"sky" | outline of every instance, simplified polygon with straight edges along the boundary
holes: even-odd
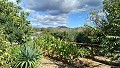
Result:
[[[31,21],[31,25],[34,27],[50,27],[65,26],[73,28],[76,27],[81,27],[85,25],[83,24],[87,24],[92,26],[94,25],[91,21],[90,23],[89,16],[90,16],[89,12],[101,9],[103,4],[102,3],[103,0],[21,0],[20,4],[18,5],[22,6],[22,7],[25,12],[29,12],[30,14],[27,19],[30,21]],[[8,0],[14,2],[15,4],[15,0]]]

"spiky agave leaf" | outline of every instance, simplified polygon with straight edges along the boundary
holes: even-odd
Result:
[[[17,61],[15,62],[17,62],[14,67],[15,68],[20,68],[18,67],[23,68],[34,68],[35,61],[39,59],[40,57],[39,53],[32,47],[30,46],[24,45],[23,48],[22,46],[20,51],[22,52],[20,52],[18,58],[17,56]]]

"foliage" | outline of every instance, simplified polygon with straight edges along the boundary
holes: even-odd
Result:
[[[25,42],[27,37],[30,35],[31,31],[30,22],[26,20],[26,19],[29,14],[29,13],[24,12],[20,6],[18,6],[15,4],[11,2],[9,2],[6,0],[1,0],[0,3],[0,23],[1,25],[0,26],[3,26],[4,30],[5,30],[4,33],[7,38],[11,43],[15,42],[20,43],[20,44]]]
[[[34,29],[37,35],[37,33],[39,33],[41,34],[37,36],[39,36],[43,35],[41,36],[45,35],[50,34],[56,38],[59,38],[64,41],[70,42],[74,42],[75,40],[75,36],[76,36],[78,32],[82,32],[84,28],[80,27],[81,28],[56,28],[58,27],[54,28],[50,27],[52,28],[34,28]]]
[[[91,43],[96,44],[101,44],[101,43],[105,37],[105,35],[101,32],[103,31],[99,30],[99,28],[92,28],[92,30],[94,33],[93,34],[89,36],[89,38],[91,41]]]
[[[50,35],[51,36],[38,37],[40,38],[36,39],[36,43],[44,52],[44,54],[49,56],[56,57],[59,59],[69,60],[67,61],[71,62],[75,59],[76,59],[80,56],[81,57],[85,57],[90,55],[91,54],[89,49],[84,48],[86,49],[82,48],[79,49],[76,44],[69,43],[59,39],[57,39],[54,37]]]
[[[75,41],[79,43],[90,43],[90,39],[87,37],[89,36],[87,36],[81,32],[79,34],[78,32],[75,38]]]
[[[100,12],[95,13],[97,12],[93,12],[92,15],[93,19],[91,20],[96,24],[97,32],[98,36],[97,34],[96,39],[100,39],[97,41],[100,41],[100,45],[101,44],[103,48],[101,50],[104,54],[112,58],[113,60],[115,56],[116,58],[114,59],[119,60],[120,49],[120,45],[119,41],[120,43],[120,37],[119,39],[120,35],[120,12],[119,14],[120,8],[119,10],[120,5],[120,1],[118,0],[104,0],[103,5],[103,9],[102,13],[105,15],[101,16],[98,14]]]
[[[120,8],[119,10],[120,5],[118,4],[120,4],[119,0],[111,0],[109,1],[105,0],[104,3],[104,12],[106,15],[106,19],[108,19],[104,22],[106,23],[103,23],[102,27],[101,25],[101,30],[104,31],[105,36],[106,34],[105,41],[104,40],[102,45],[104,45],[107,50],[108,48],[107,52],[110,52],[110,55],[113,54],[114,54],[114,55],[111,56],[114,60],[114,58],[115,54],[118,55],[119,53],[120,55],[120,37],[119,39],[120,33],[120,22],[119,24],[120,20],[119,21],[120,17],[120,13],[119,12]],[[117,59],[119,60],[120,57],[119,56],[116,58],[115,59]]]
[[[104,0],[104,6],[103,10],[106,16],[107,21],[106,19],[105,22],[103,20],[102,29],[103,30],[105,34],[112,36],[120,36],[120,12],[119,14],[120,10],[120,7],[119,9],[120,5],[120,1],[118,0]]]
[[[65,41],[74,42],[74,39],[77,32],[73,31],[67,31],[69,32],[63,31],[65,32],[53,32],[50,34],[56,38],[60,38],[60,39]]]
[[[53,37],[48,36],[50,37],[44,37],[37,39],[36,38],[36,42],[42,49],[42,50],[46,51],[47,49],[47,53],[50,55],[54,55],[53,54],[59,57],[61,57],[65,59],[72,59],[74,57],[78,57],[77,54],[78,50],[77,52],[77,47],[75,45],[65,42],[63,42],[63,41],[59,39],[56,39]]]
[[[104,0],[103,5],[103,9],[102,13],[105,15],[101,16],[98,14],[100,12],[93,12],[91,13],[93,18],[92,21],[97,24],[95,25],[100,27],[98,29],[104,34],[108,36],[108,35],[113,36],[120,36],[119,32],[120,34],[120,23],[118,22],[120,22],[119,18],[120,20],[120,16],[119,9],[120,11],[119,6],[120,8],[119,2],[120,4],[119,0]],[[96,21],[97,19],[97,23]]]
[[[39,54],[37,50],[34,48],[30,46],[26,45],[25,45],[21,47],[19,55],[15,56],[17,57],[16,60],[14,68],[20,68],[18,67],[25,68],[34,68],[35,67],[35,63],[39,58],[40,60],[41,54]]]
[[[5,35],[1,33],[3,32],[1,30],[0,37],[0,67],[4,67],[5,65],[5,67],[10,65],[7,64],[10,64],[11,60],[11,56],[9,52],[10,46],[10,42],[9,41],[5,39]]]
[[[3,68],[8,68],[13,67],[17,68],[21,67],[22,68],[34,68],[34,63],[40,58],[41,54],[40,50],[38,51],[37,47],[33,46],[35,47],[24,45],[26,46],[20,45],[15,45],[16,43],[20,44],[24,44],[32,39],[30,39],[31,32],[32,34],[32,29],[30,25],[30,22],[26,19],[29,14],[29,13],[24,12],[21,7],[17,5],[19,1],[17,0],[17,4],[12,3],[7,0],[0,0],[0,68],[2,67]],[[11,43],[15,43],[14,45]]]
[[[59,38],[63,40],[65,40],[65,39],[67,35],[67,33],[65,32],[59,32],[55,33],[51,33],[54,37]]]
[[[90,49],[86,48],[81,48],[80,47],[79,52],[80,57],[90,57],[91,53]]]
[[[120,38],[118,37],[111,36],[113,37],[111,37],[107,36],[104,40],[104,42],[102,42],[102,46],[106,49],[103,49],[103,52],[109,57],[113,60],[120,61],[120,60],[119,57],[120,59],[119,53],[120,55],[120,45],[119,47],[120,43]],[[107,46],[106,47],[106,45],[107,45]]]

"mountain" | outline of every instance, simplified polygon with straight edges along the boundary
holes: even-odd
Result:
[[[56,28],[67,28],[69,27],[63,26],[59,26]]]

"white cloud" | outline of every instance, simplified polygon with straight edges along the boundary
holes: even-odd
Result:
[[[102,5],[102,0],[22,0],[22,4],[24,5],[24,10],[31,13],[29,17],[29,20],[34,23],[32,23],[33,25],[46,26],[50,25],[54,26],[65,25],[68,23],[67,18],[69,13],[74,12],[89,11],[95,10],[99,9]],[[47,14],[43,15],[39,14],[39,12],[44,12]]]
[[[81,11],[81,10],[84,11],[95,9],[100,9],[97,7],[101,7],[102,5],[102,0],[93,0],[95,1],[91,0],[28,0],[30,1],[26,0],[23,0],[24,3],[26,8],[28,8],[32,10],[39,11],[47,12],[48,13],[52,15],[56,14],[55,15],[70,13],[69,12],[77,10],[78,12],[78,10]]]
[[[55,16],[51,15],[41,15],[37,12],[33,12],[33,10],[30,15],[30,16],[29,20],[34,23],[31,25],[36,26],[41,26],[45,25],[48,26],[46,25],[56,26],[63,25],[67,24],[67,16],[65,15],[59,15]]]

